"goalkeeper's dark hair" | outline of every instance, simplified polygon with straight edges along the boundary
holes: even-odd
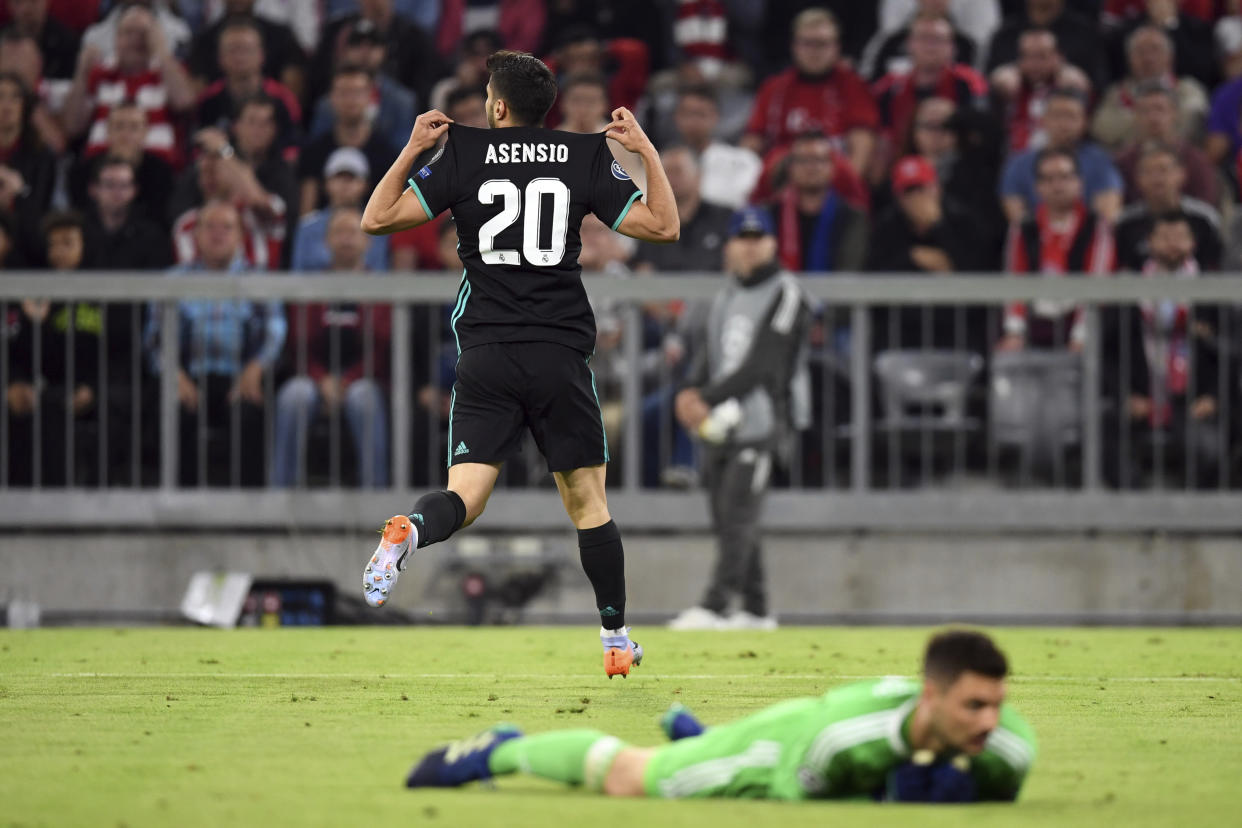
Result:
[[[1007,659],[988,636],[982,633],[968,630],[950,630],[935,635],[929,642],[925,651],[923,672],[925,677],[950,686],[965,672],[974,672],[990,678],[1003,679],[1008,673]]]
[[[495,96],[505,102],[519,125],[532,126],[542,126],[548,112],[554,103],[557,93],[557,83],[553,74],[542,61],[527,53],[501,49],[489,56],[486,66],[490,74],[490,82]]]

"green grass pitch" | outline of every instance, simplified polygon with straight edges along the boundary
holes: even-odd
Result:
[[[708,723],[728,720],[789,696],[815,694],[855,677],[914,673],[927,629],[790,628],[774,633],[732,634],[635,630],[648,659],[628,680],[604,679],[594,628],[351,628],[282,630],[102,629],[0,632],[0,826],[352,826],[576,826],[580,825],[705,826],[961,825],[963,808],[834,803],[610,801],[528,778],[501,779],[497,787],[414,793],[401,787],[405,772],[425,750],[506,719],[527,728],[595,727],[640,745],[658,742],[657,715],[674,699],[687,704]],[[1009,698],[1033,724],[1041,744],[1037,765],[1017,806],[970,806],[985,826],[1237,825],[1242,809],[1242,632],[1231,629],[999,629],[994,633],[1015,667]]]

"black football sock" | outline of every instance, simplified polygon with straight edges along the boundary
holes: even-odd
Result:
[[[466,517],[466,507],[460,496],[449,489],[429,493],[421,497],[415,504],[409,516],[416,526],[418,533],[418,548],[445,540],[462,527]]]
[[[602,627],[606,629],[623,629],[625,624],[625,588],[623,547],[619,531],[614,521],[610,521],[600,527],[577,530],[582,566],[594,589]]]

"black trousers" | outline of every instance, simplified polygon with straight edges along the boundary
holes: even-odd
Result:
[[[716,565],[702,605],[718,614],[724,612],[735,597],[740,599],[742,610],[764,617],[768,610],[762,560],[760,518],[771,475],[772,454],[767,448],[720,446],[706,446],[703,453],[704,472],[709,495],[709,505],[717,547]]]
[[[239,485],[245,487],[262,487],[265,482],[266,457],[264,408],[239,399],[235,402],[228,401],[228,393],[236,381],[233,377],[222,375],[210,375],[197,381],[201,399],[199,406],[191,410],[180,407],[180,435],[179,480],[181,486],[189,487],[201,485],[224,487]]]

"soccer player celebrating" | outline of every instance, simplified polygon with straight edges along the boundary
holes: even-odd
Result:
[[[594,588],[599,611],[606,675],[625,675],[643,656],[626,628],[623,551],[620,534],[606,507],[605,476],[608,449],[590,361],[596,338],[595,322],[581,279],[579,226],[588,211],[622,234],[652,242],[676,242],[681,231],[675,203],[655,148],[628,109],[617,108],[603,133],[577,135],[542,127],[557,92],[555,77],[541,61],[527,54],[501,50],[488,58],[487,115],[490,130],[458,126],[434,109],[417,117],[409,141],[371,195],[361,225],[370,234],[390,233],[419,225],[450,209],[456,222],[463,276],[451,322],[459,353],[449,415],[448,487],[419,498],[409,516],[399,515],[387,521],[383,539],[364,570],[364,594],[371,606],[383,606],[412,550],[443,540],[480,517],[504,461],[518,449],[523,430],[529,429],[554,476],[567,513],[577,529],[582,565]],[[646,181],[646,198],[613,156],[608,139],[641,158]],[[415,159],[448,133],[444,145],[430,163],[409,175]]]
[[[986,635],[970,631],[948,631],[932,637],[925,652],[922,682],[890,677],[843,685],[820,697],[784,701],[737,721],[705,730],[683,709],[673,708],[662,723],[672,742],[658,748],[635,748],[595,730],[562,730],[527,736],[503,725],[426,755],[407,776],[407,787],[455,787],[468,782],[521,771],[613,796],[759,798],[783,800],[865,798],[914,802],[1013,801],[1017,796],[1036,752],[1032,729],[1005,703],[1007,660]]]

